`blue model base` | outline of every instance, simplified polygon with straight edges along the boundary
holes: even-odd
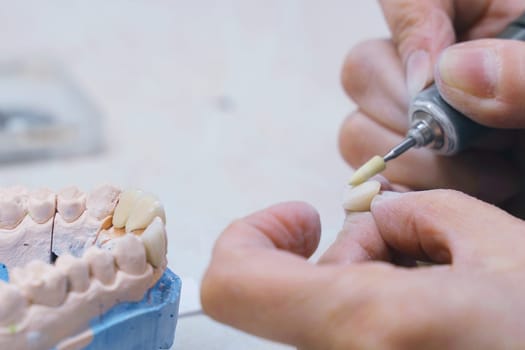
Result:
[[[91,328],[94,334],[94,339],[84,350],[144,350],[169,349],[173,344],[178,314],[181,286],[181,279],[167,268],[164,274],[154,287],[148,291],[142,301],[135,303],[122,303],[115,306],[102,316],[91,321]]]
[[[0,280],[6,281],[6,283],[9,279],[8,278],[8,272],[7,267],[3,264],[0,263]]]
[[[153,288],[148,291],[140,302],[130,303],[120,303],[104,314],[90,321],[90,327],[93,333],[93,340],[84,350],[146,350],[169,349],[173,344],[178,315],[181,287],[181,279],[167,268],[163,275]],[[0,264],[0,280],[8,281],[8,272],[4,264]]]

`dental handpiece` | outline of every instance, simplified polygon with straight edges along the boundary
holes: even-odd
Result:
[[[412,148],[427,147],[441,155],[453,155],[467,148],[483,135],[489,132],[490,128],[478,124],[449,105],[440,95],[437,88],[434,84],[421,92],[413,99],[409,108],[409,129],[404,140],[394,147],[383,157],[375,156],[355,172],[350,181],[351,186],[365,181],[370,177],[384,170],[387,162],[398,157]],[[507,27],[497,38],[508,39],[525,41],[525,12]]]

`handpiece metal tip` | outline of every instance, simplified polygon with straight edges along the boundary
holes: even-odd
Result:
[[[398,157],[417,144],[417,142],[415,138],[409,136],[409,137],[405,138],[401,143],[397,145],[386,154],[383,158],[385,162],[387,162]]]

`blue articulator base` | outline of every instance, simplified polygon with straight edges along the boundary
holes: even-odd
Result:
[[[0,280],[2,280],[7,282],[9,280],[8,278],[8,274],[7,267],[3,264],[0,263]]]
[[[94,334],[94,339],[84,350],[140,350],[169,349],[173,344],[178,314],[181,286],[181,279],[170,270],[166,269],[165,273],[153,288],[149,290],[141,301],[136,303],[122,303],[115,306],[103,315],[92,320],[90,324]]]
[[[120,303],[101,316],[91,320],[90,327],[94,336],[93,340],[84,350],[146,350],[169,349],[173,344],[178,315],[181,287],[181,279],[167,268],[164,274],[154,287],[149,290],[140,302],[130,303]],[[0,263],[0,279],[7,281],[8,277],[7,269]]]

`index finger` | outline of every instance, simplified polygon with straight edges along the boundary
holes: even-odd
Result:
[[[407,86],[409,93],[412,97],[420,91],[433,80],[433,68],[441,51],[446,47],[455,42],[456,38],[452,20],[454,9],[451,1],[431,0],[381,0],[380,3],[392,35],[392,39],[402,60],[406,73]]]
[[[513,246],[522,240],[523,222],[496,207],[456,191],[448,190],[434,190],[401,194],[395,193],[385,193],[374,198],[371,207],[371,211],[381,236],[390,247],[414,258],[434,261],[440,263],[450,263],[467,265],[472,264],[490,264],[492,259],[498,260],[502,256],[513,250]]]
[[[323,296],[315,286],[325,286],[335,279],[330,269],[319,269],[305,259],[316,249],[320,232],[320,223],[318,214],[313,208],[303,203],[283,203],[236,221],[228,226],[216,243],[210,265],[202,282],[201,297],[203,308],[211,317],[253,334],[291,344],[314,344],[318,342],[315,330],[321,326],[319,319],[319,301]]]
[[[432,0],[380,0],[380,4],[383,10],[388,25],[391,31],[393,40],[397,47],[403,62],[407,62],[410,54],[418,50],[422,50],[430,54],[430,58],[434,60],[442,49],[452,44],[455,40],[455,33],[453,23],[454,7],[452,1]]]
[[[379,0],[394,41],[406,70],[407,85],[410,95],[413,96],[433,80],[433,68],[442,50],[456,41],[458,34],[460,39],[468,40],[496,35],[505,26],[525,9],[523,2],[508,0],[464,0],[460,1],[448,0]]]

